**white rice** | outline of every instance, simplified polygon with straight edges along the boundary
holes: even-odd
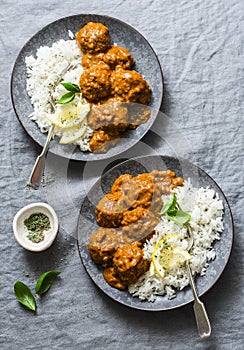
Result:
[[[185,181],[184,186],[178,187],[175,191],[179,205],[186,211],[191,214],[190,225],[193,231],[194,245],[190,253],[192,257],[190,264],[191,270],[194,275],[199,274],[203,276],[211,260],[215,258],[216,253],[212,245],[214,241],[220,239],[220,234],[224,229],[222,220],[223,212],[223,204],[216,193],[212,189],[206,188],[197,189],[192,186],[190,180]],[[154,301],[157,295],[162,295],[166,294],[169,299],[176,297],[177,291],[181,290],[189,284],[189,280],[186,268],[186,266],[181,266],[165,274],[165,278],[161,278],[156,272],[148,271],[142,276],[136,284],[130,285],[128,289],[131,294],[138,297],[142,300]],[[144,244],[144,257],[151,260],[155,244],[165,236],[171,234],[178,234],[175,244],[183,249],[187,249],[187,232],[186,227],[178,225],[171,221],[163,214],[159,223],[156,227],[154,236]],[[172,196],[164,197],[165,202],[169,201]]]
[[[77,66],[64,74],[62,81],[78,84],[80,76],[83,71],[81,64],[81,60],[82,54],[78,48],[75,40],[59,40],[50,47],[46,46],[41,46],[36,53],[36,57],[31,56],[26,57],[27,79],[27,91],[31,99],[31,102],[34,108],[34,112],[31,118],[36,122],[42,133],[44,133],[48,131],[51,125],[51,123],[48,118],[48,114],[52,113],[52,108],[49,101],[49,94],[52,93],[54,100],[58,100],[64,94],[68,92],[63,86],[59,84],[55,87],[56,83],[60,78],[62,71],[70,64]],[[88,127],[83,137],[78,140],[74,143],[79,145],[82,151],[86,151],[89,150],[89,141],[93,131]],[[76,97],[69,105],[75,107],[80,100],[85,104],[87,102],[80,97]],[[62,136],[62,131],[56,127],[53,135]],[[61,110],[66,106],[57,105],[56,110]],[[69,31],[69,36],[72,37],[72,32]]]

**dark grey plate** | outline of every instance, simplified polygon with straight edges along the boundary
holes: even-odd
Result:
[[[25,57],[31,55],[35,55],[37,49],[41,46],[51,46],[53,42],[63,39],[69,40],[68,30],[71,30],[74,34],[83,26],[90,21],[102,23],[108,27],[110,32],[111,42],[127,48],[131,52],[134,57],[136,62],[135,69],[144,76],[152,88],[152,100],[150,106],[152,113],[151,117],[147,123],[140,126],[134,131],[130,131],[126,132],[122,141],[112,148],[105,154],[82,153],[77,147],[60,145],[56,142],[52,142],[50,149],[51,153],[70,159],[85,161],[90,161],[108,158],[119,154],[130,148],[140,140],[150,128],[157,116],[162,101],[163,93],[163,76],[159,61],[154,51],[148,42],[139,32],[129,25],[115,18],[101,15],[88,14],[76,15],[60,19],[46,26],[36,34],[24,45],[17,58],[13,69],[11,81],[11,93],[13,106],[19,120],[23,127],[32,139],[43,147],[46,139],[46,134],[41,133],[35,122],[31,121],[28,116],[33,110],[30,100],[26,90],[26,78]]]
[[[96,285],[105,293],[110,297],[120,303],[133,308],[150,311],[161,311],[176,308],[187,304],[193,301],[192,293],[189,286],[178,293],[175,299],[168,300],[166,296],[158,296],[155,302],[141,301],[136,297],[132,297],[127,291],[120,291],[109,286],[103,278],[102,269],[95,264],[90,257],[87,246],[91,232],[97,229],[97,225],[95,219],[95,207],[97,202],[104,194],[109,192],[112,184],[117,177],[124,173],[128,173],[134,176],[140,173],[150,172],[154,169],[163,170],[170,169],[176,172],[177,176],[182,176],[186,179],[190,178],[193,185],[198,188],[208,186],[217,192],[224,205],[224,230],[221,235],[221,239],[215,242],[216,258],[212,261],[207,269],[205,276],[196,278],[196,284],[198,292],[200,296],[207,292],[217,281],[223,272],[229,259],[232,248],[234,232],[232,214],[225,195],[217,184],[208,174],[198,167],[183,159],[166,156],[150,156],[146,157],[139,157],[125,161],[114,167],[104,174],[99,181],[96,182],[85,198],[81,208],[77,229],[78,247],[81,259],[86,270]]]

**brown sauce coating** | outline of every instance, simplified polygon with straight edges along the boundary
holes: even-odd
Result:
[[[131,103],[124,103],[123,106],[124,104],[127,108],[129,121],[129,128],[134,130],[135,129],[140,125],[146,123],[149,119],[151,115],[151,111],[149,107],[145,105],[136,103],[137,104]],[[119,96],[116,96],[116,98],[119,98]]]
[[[108,67],[101,65],[95,65],[84,71],[85,72],[81,75],[79,83],[83,97],[87,99],[88,102],[97,102],[101,100],[105,99],[110,96],[111,92],[111,73]]]
[[[115,103],[109,103],[111,104],[93,106],[88,116],[88,123],[90,127],[94,130],[101,129],[105,131],[120,132],[124,132],[128,126],[129,122],[127,110],[128,109],[121,104]]]
[[[92,152],[97,153],[105,153],[118,142],[121,136],[122,135],[118,132],[110,132],[99,129],[94,132],[90,140],[89,145]]]
[[[115,269],[117,275],[122,283],[129,285],[135,283],[139,278],[143,274],[149,269],[150,264],[148,260],[144,259],[143,251],[140,243],[136,242],[136,243],[125,245],[117,249],[116,253],[114,254],[113,261],[113,265]]]
[[[103,228],[101,227],[91,235],[88,248],[91,256],[95,263],[100,264],[107,264],[111,263],[115,252],[121,245],[125,244],[123,237],[122,231],[114,229],[108,228]]]
[[[103,61],[111,67],[111,69],[114,69],[119,67],[125,69],[131,69],[131,68],[134,63],[134,59],[130,52],[125,48],[118,46],[112,46],[103,56]]]
[[[108,28],[102,24],[101,23],[97,23],[89,22],[88,24],[83,27],[80,31],[76,33],[76,40],[78,45],[80,49],[83,53],[90,53],[95,54],[99,52],[103,52],[109,49],[110,45],[110,40]]]
[[[104,196],[98,203],[95,210],[97,223],[100,225],[98,226],[107,227],[119,227],[121,226],[121,222],[123,218],[123,212],[125,209],[120,200],[119,200],[121,196],[109,193]]]
[[[134,70],[133,71],[121,69],[116,69],[118,70],[113,71],[111,75],[111,80],[112,92],[114,96],[118,96],[122,97],[125,102],[139,103],[147,105],[151,102],[151,89],[149,85],[143,77],[139,73]]]
[[[142,207],[143,208],[147,208],[150,206],[153,194],[154,188],[153,179],[151,175],[146,173],[144,174],[140,174],[133,179],[136,185],[136,199],[134,203],[132,204],[132,208]]]
[[[119,248],[114,255],[113,262],[113,266],[105,268],[103,274],[104,278],[108,284],[115,288],[122,290],[125,290],[127,286],[136,282],[148,269],[150,264],[148,260],[144,259],[143,251],[139,242],[128,244],[123,246]]]
[[[155,226],[159,223],[159,217],[149,210],[145,210],[143,215],[137,218],[139,219],[135,222],[132,222],[132,219],[129,223],[129,220],[127,221],[127,225],[122,228],[123,235],[126,239],[126,241],[133,242],[139,241],[143,243],[153,235]]]
[[[96,54],[88,53],[82,56],[82,65],[84,68],[88,68],[93,65],[102,64],[106,64],[113,70],[117,68],[129,69],[133,66],[134,62],[134,59],[130,52],[125,48],[118,46],[113,46],[106,52],[100,52]]]
[[[111,267],[106,267],[103,272],[103,274],[104,278],[109,285],[114,288],[121,290],[125,290],[127,287],[127,285],[121,281],[119,277],[116,273],[115,267],[113,266],[109,266]]]
[[[126,211],[123,213],[123,217],[121,223],[122,226],[126,226],[136,222],[144,215],[146,214],[147,210],[148,209],[143,208],[139,206],[139,207],[136,208],[131,210]]]
[[[130,174],[124,174],[120,176],[119,176],[114,182],[111,188],[111,193],[117,193],[117,191],[120,195],[125,194],[125,192],[123,188],[124,184],[125,184],[129,181],[133,179],[132,175]]]
[[[82,66],[86,69],[81,76],[79,83],[83,97],[91,104],[91,120],[94,116],[92,110],[94,104],[104,105],[113,102],[127,102],[138,103],[148,105],[151,99],[151,89],[149,85],[143,77],[138,72],[130,70],[135,62],[133,57],[127,49],[119,46],[111,46],[110,43],[108,28],[100,23],[89,22],[80,31],[76,33],[76,40],[79,47],[84,54],[82,58]],[[118,140],[126,129],[136,129],[138,125],[146,122],[150,117],[150,112],[145,113],[144,111],[140,114],[132,112],[122,113],[110,122],[111,113],[109,116],[101,109],[96,118],[97,123],[94,132],[95,136],[91,138],[89,145],[92,152],[103,153],[107,152],[109,148],[116,144],[114,140]],[[93,128],[95,124],[94,119],[89,125]]]
[[[103,60],[104,53],[92,54],[88,53],[82,56],[82,65],[84,68],[88,68],[94,65],[101,64],[99,65],[105,64]]]
[[[133,230],[137,231],[136,225],[141,231],[145,232],[144,228],[148,226],[146,223],[149,213],[153,213],[153,217],[156,217],[160,211],[163,205],[162,194],[169,194],[169,193],[173,186],[183,185],[183,178],[177,178],[174,172],[170,171],[161,171],[155,170],[150,173],[139,174],[133,178],[130,174],[124,174],[117,178],[111,188],[111,192],[105,195],[98,203],[96,207],[96,219],[99,226],[106,227],[114,227],[127,226],[136,223],[133,227]],[[152,230],[150,227],[148,234],[152,234]]]
[[[150,209],[156,216],[164,204],[161,198],[162,194],[169,194],[170,190],[175,186],[182,185],[184,179],[180,178],[177,178],[174,172],[170,171],[160,171],[154,170],[153,172],[149,173],[140,174],[133,178],[131,175],[127,174],[123,175],[116,180],[113,185],[110,193],[105,195],[98,203],[96,207],[96,220],[99,225],[105,227],[116,227],[125,226],[135,222],[135,215],[137,219],[141,218],[146,212],[141,209]],[[136,212],[132,210],[137,209]]]
[[[150,117],[151,113],[147,106],[135,104],[132,106],[131,104],[119,102],[119,96],[113,97],[106,101],[99,102],[98,104],[93,104],[91,109],[88,115],[88,123],[90,127],[94,130],[93,136],[90,141],[90,148],[93,152],[97,152],[102,153],[107,151],[110,147],[115,144],[110,142],[115,139],[117,140],[121,137],[126,129],[136,129],[138,125],[142,124],[148,121]],[[97,133],[97,129],[99,132]]]
[[[103,227],[121,227],[124,213],[132,207],[135,202],[137,198],[136,185],[132,179],[125,182],[121,185],[121,191],[110,193],[105,195],[98,203],[95,210],[97,223]]]
[[[104,196],[98,203],[96,207],[96,220],[100,227],[97,231],[92,234],[89,244],[89,251],[92,258],[98,264],[108,265],[105,269],[103,273],[104,278],[112,287],[123,290],[130,284],[134,283],[149,269],[149,262],[144,259],[141,245],[154,234],[154,230],[160,219],[160,211],[163,206],[162,195],[169,194],[171,189],[183,184],[183,179],[179,177],[171,170],[163,171],[154,170],[150,173],[144,173],[133,177],[129,174],[124,174],[118,177],[114,182],[109,193]]]

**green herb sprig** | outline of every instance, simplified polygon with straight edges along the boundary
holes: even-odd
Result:
[[[28,286],[23,283],[24,282],[17,281],[14,286],[14,290],[17,300],[27,308],[33,311],[36,311],[37,306],[36,305],[36,300]],[[59,271],[50,270],[42,274],[39,278],[36,284],[35,290],[38,297],[39,296],[47,292],[52,285],[55,279],[60,273]]]
[[[183,225],[189,222],[191,218],[191,217],[188,213],[183,211],[179,209],[178,208],[177,202],[177,198],[175,194],[174,194],[170,201],[167,203],[165,205],[162,209],[160,214],[162,215],[164,214],[172,221],[179,225]]]
[[[62,82],[61,85],[69,92],[63,95],[56,103],[57,104],[65,104],[69,103],[75,98],[75,94],[81,92],[80,87],[78,85],[71,82]]]

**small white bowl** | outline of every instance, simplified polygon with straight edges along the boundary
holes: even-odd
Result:
[[[15,238],[20,245],[24,248],[30,251],[35,252],[40,252],[45,250],[51,246],[57,235],[58,231],[58,220],[57,216],[55,212],[51,206],[45,203],[34,203],[24,207],[18,211],[14,218],[13,223],[13,230]],[[27,218],[34,213],[42,213],[49,217],[51,227],[48,231],[44,231],[44,240],[38,243],[33,242],[27,238],[28,231],[24,223]]]

